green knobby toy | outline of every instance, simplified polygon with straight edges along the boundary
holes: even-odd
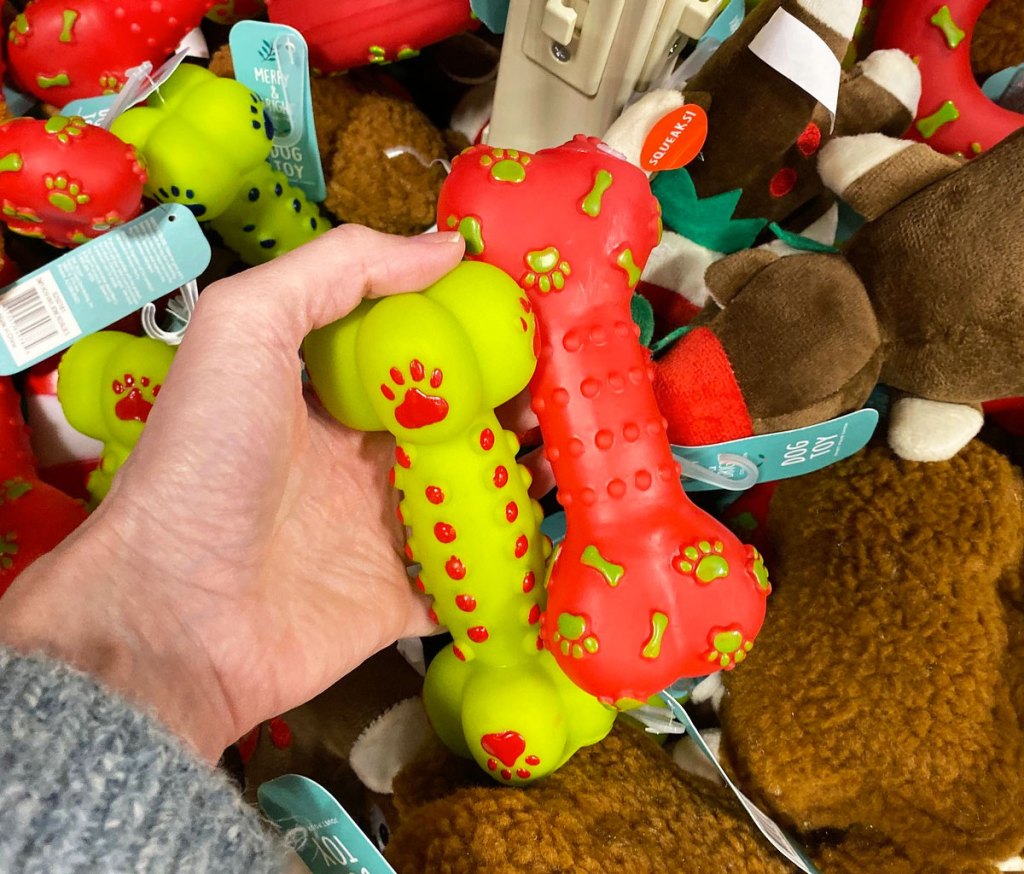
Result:
[[[551,544],[540,534],[541,509],[528,495],[529,473],[516,464],[517,437],[502,429],[492,410],[523,390],[535,370],[535,321],[530,304],[516,283],[496,267],[468,262],[425,291],[366,302],[346,318],[312,334],[303,345],[311,382],[328,411],[347,426],[366,431],[390,431],[398,440],[393,484],[403,492],[399,518],[411,528],[407,554],[423,566],[417,587],[434,597],[435,616],[447,626],[456,640],[430,663],[423,696],[431,723],[443,741],[457,754],[473,758],[496,779],[520,785],[551,773],[581,747],[601,740],[611,728],[615,713],[569,681],[539,638],[544,566]]]
[[[177,350],[160,341],[116,331],[101,331],[77,341],[65,354],[58,369],[58,398],[68,422],[78,431],[104,443],[100,466],[90,474],[87,486],[94,507],[108,494],[114,476],[139,440]]]
[[[330,226],[314,204],[266,161],[272,150],[273,128],[261,99],[236,80],[221,78],[198,66],[184,63],[147,101],[147,105],[126,111],[114,121],[111,131],[136,148],[142,156],[148,172],[147,195],[159,201],[181,203],[220,234],[225,243],[250,264],[264,263],[324,233]]]

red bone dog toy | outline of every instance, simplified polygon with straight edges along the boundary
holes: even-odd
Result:
[[[373,63],[384,64],[416,55],[421,48],[474,27],[476,23],[469,0],[323,0],[317,3],[306,0],[268,0],[269,15],[272,21],[292,26],[303,34],[309,45],[311,61],[315,68],[324,73],[334,72]]]
[[[141,211],[143,188],[146,176],[135,149],[105,130],[85,123],[81,118],[55,116],[47,121],[24,118],[15,119],[0,126],[0,218],[11,230],[23,235],[42,238],[54,245],[65,247],[83,243],[135,217]]]
[[[567,536],[550,566],[544,640],[572,681],[604,702],[626,710],[684,676],[701,676],[744,659],[761,626],[770,589],[760,555],[690,503],[684,494],[651,384],[652,365],[629,315],[631,293],[660,234],[659,212],[645,175],[595,139],[579,136],[567,145],[535,154],[476,146],[457,158],[440,196],[439,225],[462,230],[470,258],[495,264],[520,282],[539,320],[540,353],[531,393],[567,517]]]
[[[39,480],[20,408],[20,400],[10,378],[0,378],[0,596],[4,593],[19,573],[38,557],[52,549],[83,521],[87,514],[83,504]]]
[[[8,36],[8,58],[12,74],[20,87],[46,102],[62,108],[70,101],[119,91],[127,79],[125,71],[148,60],[156,67],[173,54],[184,37],[199,24],[215,0],[78,0],[73,7],[65,0],[34,0],[12,21]]]
[[[984,94],[975,79],[971,61],[971,42],[978,19],[991,0],[923,0],[887,0],[882,6],[875,39],[876,48],[898,48],[910,55],[918,64],[921,72],[922,90],[918,118],[910,132],[913,137],[946,154],[959,153],[967,157],[973,157],[991,148],[1024,125],[1024,116],[998,106]]]

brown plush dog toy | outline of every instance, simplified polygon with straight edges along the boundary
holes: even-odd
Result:
[[[895,874],[982,874],[1022,850],[1024,833],[1024,478],[1005,458],[977,440],[949,462],[924,464],[899,461],[882,445],[824,471],[780,484],[768,520],[776,549],[774,602],[756,649],[743,672],[724,678],[726,693],[722,705],[723,749],[748,795],[814,846],[823,872]]]
[[[659,401],[670,424],[669,436],[680,443],[715,442],[699,412],[709,408],[735,432],[720,439],[801,427],[859,408],[879,381],[897,391],[888,439],[901,458],[926,461],[949,459],[975,435],[982,424],[981,402],[1024,395],[1024,279],[1017,252],[1024,235],[1024,133],[1018,133],[966,166],[925,146],[872,134],[832,141],[821,153],[820,172],[827,185],[868,220],[841,255],[816,253],[785,257],[768,247],[745,251],[712,265],[705,277],[714,302],[698,319],[699,326],[672,349],[659,368]]]

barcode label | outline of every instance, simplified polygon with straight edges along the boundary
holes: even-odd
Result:
[[[0,336],[9,349],[15,364],[21,367],[56,350],[67,342],[81,335],[82,331],[51,272],[47,271],[13,287],[0,298]]]

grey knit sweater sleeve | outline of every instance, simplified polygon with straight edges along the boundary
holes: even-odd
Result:
[[[280,874],[284,869],[281,850],[227,779],[197,759],[169,732],[85,675],[43,656],[22,656],[0,647],[0,874],[123,874],[234,874]]]

